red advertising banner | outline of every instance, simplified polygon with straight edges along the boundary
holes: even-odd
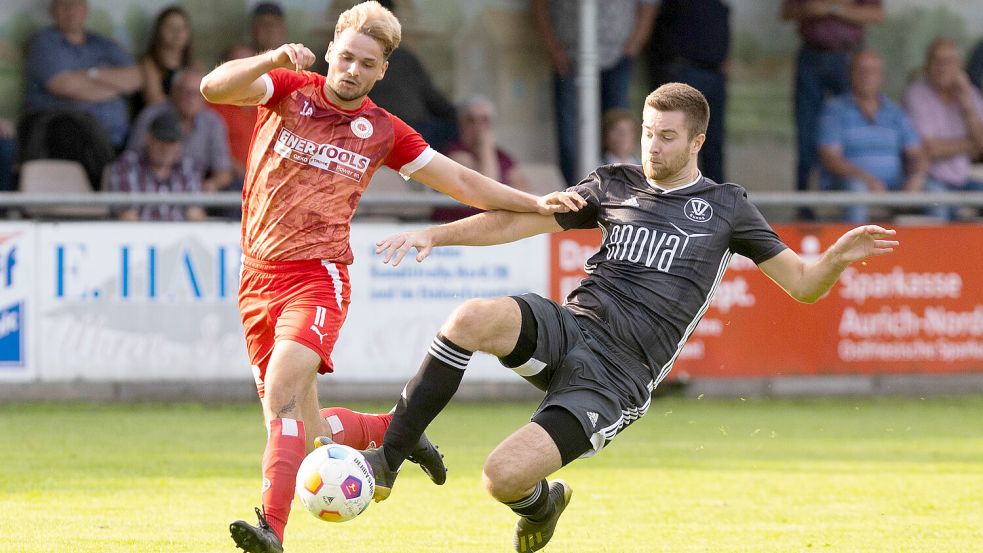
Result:
[[[846,270],[828,295],[813,305],[798,303],[760,272],[751,261],[735,254],[711,305],[674,366],[673,373],[693,377],[749,377],[848,374],[962,373],[983,372],[983,227],[976,224],[941,227],[899,228],[897,238],[902,244],[895,253],[857,263]],[[600,243],[600,231],[563,232],[552,236],[550,293],[558,302],[583,279],[583,263]],[[783,240],[804,258],[815,258],[850,227],[841,225],[777,226],[776,230]]]

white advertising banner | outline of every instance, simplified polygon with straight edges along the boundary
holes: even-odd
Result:
[[[84,380],[109,381],[249,379],[250,375],[241,326],[236,307],[240,262],[239,225],[235,223],[55,223],[38,225],[37,283],[39,299],[37,323],[39,375],[45,381]]]
[[[381,256],[375,255],[376,241],[407,228],[394,225],[373,225],[353,226],[352,245],[356,260],[351,268],[352,300],[347,321],[341,332],[333,357],[337,378],[347,380],[406,380],[415,373],[442,323],[454,309],[468,299],[489,298],[533,292],[546,294],[548,280],[548,242],[546,236],[539,236],[514,243],[490,247],[450,247],[437,249],[422,263],[415,262],[415,250],[396,268],[383,264]],[[467,378],[478,380],[502,380],[519,378],[489,355],[476,355],[470,364]]]
[[[36,309],[37,305],[36,282],[39,277],[35,270],[35,225],[28,223],[5,223],[0,224],[0,380],[13,381],[33,380],[36,376],[37,360],[33,354],[34,350]]]

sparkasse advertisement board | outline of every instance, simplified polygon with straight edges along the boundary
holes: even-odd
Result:
[[[903,227],[897,230],[901,246],[891,256],[875,257],[849,267],[827,296],[812,306],[796,302],[764,275],[750,260],[735,254],[711,305],[675,364],[673,374],[690,378],[804,376],[843,374],[942,374],[983,372],[983,266],[978,255],[983,230],[977,225],[954,225],[943,227]],[[559,302],[583,277],[583,263],[600,243],[600,231],[572,231],[552,236],[550,294]],[[851,227],[840,225],[793,226],[779,225],[774,228],[785,242],[805,259],[814,259]]]

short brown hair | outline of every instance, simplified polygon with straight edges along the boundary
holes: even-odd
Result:
[[[660,111],[679,111],[685,114],[690,140],[699,134],[706,134],[710,112],[708,102],[701,92],[689,85],[681,83],[668,83],[659,87],[648,95],[644,104]]]
[[[394,14],[374,0],[360,3],[345,11],[339,16],[334,33],[335,39],[347,29],[351,28],[374,39],[382,46],[386,60],[399,45],[401,40],[401,26]]]
[[[604,112],[602,119],[602,139],[607,136],[610,131],[617,125],[623,121],[628,121],[635,125],[636,119],[636,115],[627,109],[621,108],[613,108]]]

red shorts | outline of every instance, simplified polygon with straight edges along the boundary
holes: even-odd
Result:
[[[350,285],[347,265],[317,260],[282,261],[278,262],[256,260],[243,256],[238,302],[250,361],[253,366],[261,398],[267,366],[275,344],[281,340],[289,340],[303,345],[320,354],[321,362],[318,372],[322,374],[334,371],[330,356],[346,316],[350,300]]]

